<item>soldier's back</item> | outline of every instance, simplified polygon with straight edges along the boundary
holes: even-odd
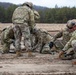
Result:
[[[17,7],[14,12],[12,18],[12,22],[15,23],[24,23],[24,21],[28,21],[29,19],[29,13],[31,10],[29,7],[25,6],[19,6],[21,7]]]

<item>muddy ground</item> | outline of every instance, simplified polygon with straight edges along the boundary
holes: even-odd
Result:
[[[71,60],[62,60],[58,59],[58,53],[53,54],[55,55],[49,54],[41,54],[37,52],[33,52],[33,56],[32,57],[28,57],[28,53],[24,51],[23,53],[22,51],[22,55],[21,57],[17,57],[16,59],[15,55],[16,55],[15,53],[1,54],[0,55],[0,75],[76,75],[76,65],[73,65],[72,62],[75,61],[76,61],[75,59]],[[66,26],[62,25],[62,27],[60,24],[58,25],[53,24],[49,25],[48,23],[48,26],[44,24],[44,26],[41,26],[42,24],[38,26],[38,24],[36,25],[40,28],[42,28],[47,30],[60,30],[62,29]],[[0,29],[2,29],[8,25],[13,25],[11,24],[0,24]],[[56,32],[52,32],[52,34],[58,33]],[[56,29],[56,27],[60,27],[58,28]]]

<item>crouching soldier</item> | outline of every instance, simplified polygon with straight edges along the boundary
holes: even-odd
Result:
[[[73,20],[69,20],[66,25],[66,28],[63,30],[62,30],[54,36],[53,43],[54,41],[55,46],[58,50],[62,50],[66,44],[70,39],[74,30],[75,30],[74,27],[75,29],[74,25],[75,27],[76,25],[74,24],[76,21],[74,18]],[[60,40],[57,38],[62,38]],[[73,27],[73,28],[72,29],[72,27]]]
[[[72,26],[70,30],[71,32],[72,30],[72,35],[70,39],[66,44],[62,50],[59,54],[59,58],[62,59],[66,60],[75,58],[76,60],[76,22],[72,21],[71,24],[67,25],[69,26],[67,27]]]
[[[34,30],[34,34],[36,38],[35,42],[36,40],[36,46],[35,44],[34,48],[38,48],[40,53],[51,53],[51,50],[49,46],[50,42],[52,39],[53,38],[47,31],[40,29],[35,28]]]
[[[11,26],[9,27],[4,29],[1,34],[1,43],[2,47],[1,52],[4,53],[8,53],[10,49],[10,45],[13,43],[15,47],[15,49],[17,56],[20,56],[22,54],[20,52],[21,48],[20,44],[21,38],[21,31],[19,27],[20,26]],[[17,34],[18,35],[15,34],[16,32]]]

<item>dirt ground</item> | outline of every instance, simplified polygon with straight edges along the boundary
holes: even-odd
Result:
[[[28,57],[28,53],[27,52],[23,52],[21,57],[17,57],[16,59],[15,55],[17,54],[12,53],[4,54],[0,54],[0,75],[76,75],[76,65],[73,65],[72,62],[75,61],[76,61],[75,59],[71,60],[62,60],[58,59],[58,53],[53,54],[55,55],[49,54],[41,54],[37,52],[33,52],[33,56],[32,57]],[[58,33],[53,31],[55,30],[60,30],[65,28],[65,24],[56,24],[58,25],[54,24],[42,24],[44,25],[40,24],[37,24],[38,29],[39,28],[42,28],[48,30],[52,30],[52,32],[48,32],[53,35],[56,33]],[[0,26],[0,30],[1,30],[7,26],[11,25],[13,24],[2,24],[1,22]]]

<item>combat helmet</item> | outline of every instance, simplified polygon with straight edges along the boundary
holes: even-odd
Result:
[[[74,20],[70,20],[68,21],[66,26],[70,29],[74,26],[76,25],[76,22]]]
[[[26,5],[32,9],[33,7],[33,3],[31,2],[26,2],[22,4],[25,5]]]

